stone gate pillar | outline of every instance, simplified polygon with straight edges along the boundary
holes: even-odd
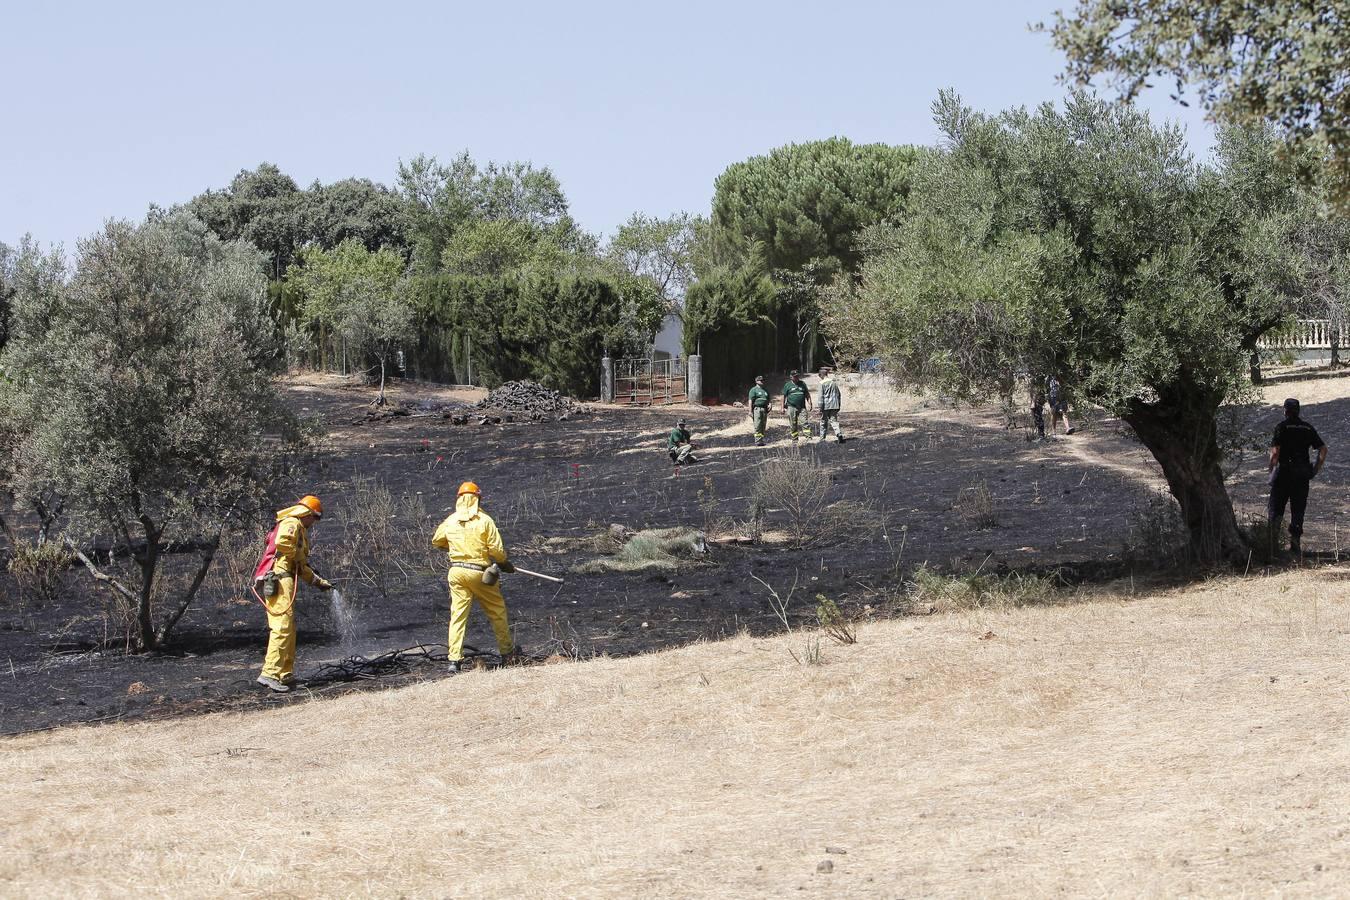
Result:
[[[687,357],[687,369],[686,373],[688,402],[702,406],[703,395],[702,376],[702,357],[698,354]]]
[[[600,392],[600,401],[606,403],[612,403],[614,399],[613,361],[610,357],[606,356],[601,359]]]

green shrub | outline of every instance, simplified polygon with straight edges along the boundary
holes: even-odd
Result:
[[[852,618],[841,611],[836,602],[822,594],[817,594],[817,615],[819,623],[826,634],[839,643],[847,645],[857,643],[856,630]]]

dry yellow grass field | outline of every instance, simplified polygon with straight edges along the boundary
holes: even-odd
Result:
[[[807,637],[743,638],[642,657],[484,673],[244,715],[224,714],[167,722],[70,729],[0,742],[0,893],[9,896],[789,896],[1070,895],[1326,896],[1346,892],[1350,876],[1350,708],[1346,672],[1350,619],[1344,571],[1326,569],[1129,595],[1126,587],[1055,607],[964,613],[864,624],[853,647],[824,643],[821,665],[799,665]]]

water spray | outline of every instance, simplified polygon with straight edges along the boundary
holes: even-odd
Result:
[[[333,623],[337,629],[342,647],[346,650],[350,650],[355,647],[358,636],[359,624],[354,607],[348,603],[342,591],[335,587],[329,592],[330,608]]]

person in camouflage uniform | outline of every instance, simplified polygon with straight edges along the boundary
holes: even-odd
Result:
[[[783,388],[783,410],[788,418],[791,437],[794,443],[803,435],[809,436],[810,428],[807,411],[811,408],[811,399],[809,389],[794,369],[790,374],[790,378]]]
[[[766,432],[769,408],[771,400],[768,392],[764,387],[764,376],[760,375],[755,377],[755,383],[749,392],[748,403],[754,431],[754,442],[756,446],[763,446]]]
[[[823,367],[820,371],[821,440],[825,439],[829,430],[835,435],[836,442],[841,444],[845,441],[839,421],[839,413],[842,405],[840,388],[831,368]]]
[[[1046,394],[1050,409],[1051,417],[1051,431],[1053,434],[1062,418],[1065,435],[1072,435],[1077,431],[1071,424],[1067,415],[1068,404],[1063,392],[1059,377],[1052,373],[1046,380]]]

